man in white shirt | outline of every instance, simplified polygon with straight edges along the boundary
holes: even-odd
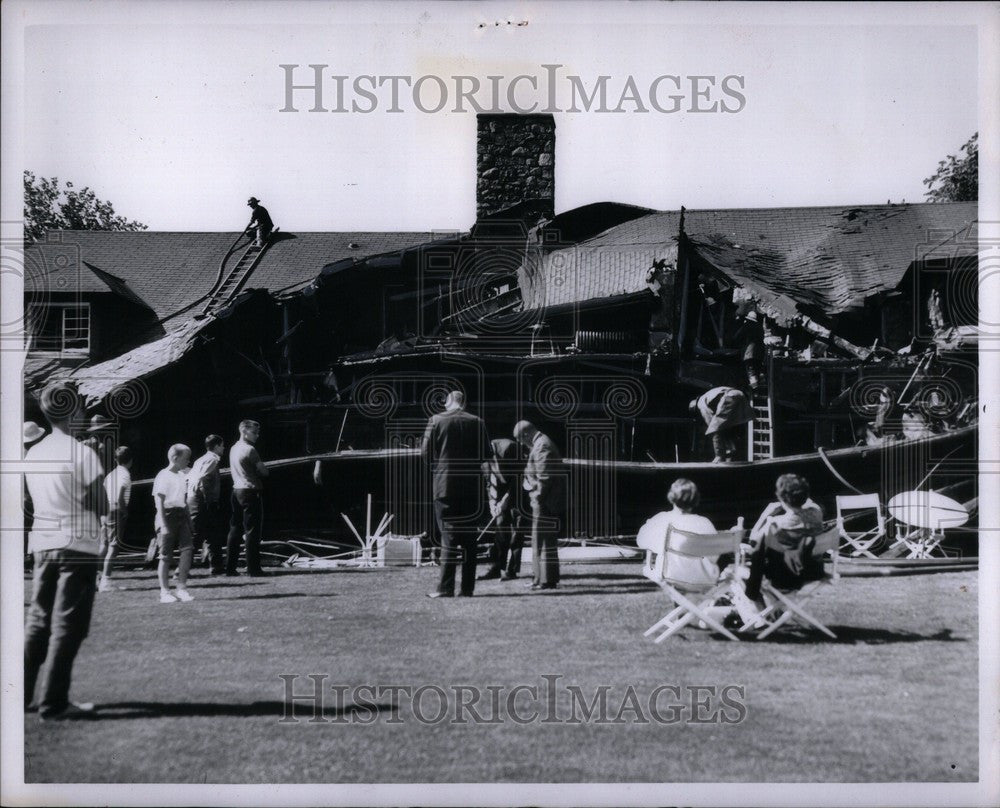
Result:
[[[237,569],[242,541],[245,536],[246,550],[247,574],[253,577],[260,577],[265,575],[261,566],[260,547],[262,528],[262,498],[263,479],[269,475],[254,445],[260,436],[260,423],[252,420],[244,420],[239,425],[240,439],[231,446],[229,458],[233,485],[231,501],[232,510],[229,533],[227,538],[226,575],[230,577],[239,575]]]
[[[159,537],[160,551],[158,570],[161,603],[186,602],[193,600],[186,587],[187,579],[191,564],[193,546],[190,519],[186,504],[187,484],[186,471],[191,455],[190,449],[184,444],[174,444],[168,451],[168,465],[155,476],[152,493],[156,510],[155,528]],[[176,595],[169,591],[169,574],[174,549],[179,551],[176,591]]]
[[[25,706],[30,707],[42,665],[47,662],[42,680],[38,711],[42,721],[94,717],[94,704],[74,704],[69,701],[72,667],[79,648],[88,633],[96,584],[95,566],[99,555],[99,516],[104,504],[103,469],[96,453],[73,438],[71,431],[80,411],[80,400],[75,389],[65,384],[52,384],[42,392],[39,405],[52,427],[52,433],[30,448],[24,459],[37,469],[26,473],[26,483],[34,505],[34,519],[28,545],[34,555],[33,590],[25,627]]]
[[[187,478],[188,489],[187,504],[192,523],[194,553],[198,554],[204,546],[209,560],[212,574],[216,575],[224,573],[224,555],[222,539],[218,524],[221,482],[219,472],[220,460],[224,450],[224,439],[220,436],[213,434],[205,439],[206,452],[194,462]]]
[[[98,588],[99,592],[111,591],[111,565],[119,547],[123,541],[127,520],[132,481],[131,477],[132,453],[128,446],[120,446],[115,453],[116,466],[105,478],[104,484],[108,505],[108,513],[104,521],[104,529],[107,545],[102,577]]]

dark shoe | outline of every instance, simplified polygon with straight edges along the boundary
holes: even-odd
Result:
[[[499,579],[502,577],[500,572],[492,570],[477,577],[477,580],[492,580]]]
[[[514,580],[518,578],[517,574],[508,573],[504,572],[500,574],[500,579],[504,581]]]
[[[248,576],[254,578],[270,577],[270,573],[262,570],[255,570],[247,573]]]
[[[451,598],[455,596],[451,593],[447,593],[439,592],[435,591],[427,594],[427,597],[434,599],[439,598]]]
[[[538,588],[542,590],[553,590],[558,588],[558,584],[541,584]]]
[[[240,573],[237,571],[228,571],[228,570],[224,572],[224,576],[227,577],[240,577]]]
[[[25,705],[24,711],[31,714],[38,713],[39,707],[35,701]]]
[[[94,703],[84,703],[80,704],[70,703],[63,710],[53,713],[42,713],[38,716],[42,722],[70,720],[91,720],[97,717],[96,709]]]
[[[465,597],[470,598],[474,596],[474,594],[470,592],[468,592],[470,593],[462,592],[458,594],[458,597]]]

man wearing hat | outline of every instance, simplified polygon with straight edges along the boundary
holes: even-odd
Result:
[[[29,421],[23,423],[23,440],[25,451],[26,451],[46,435],[45,430],[33,421]]]
[[[26,485],[22,484],[22,499],[24,519],[24,550],[29,562],[25,569],[30,569],[32,561],[28,553],[30,531],[33,521],[33,504]],[[46,435],[46,431],[33,421],[23,423],[23,447],[25,453]]]
[[[731,387],[721,386],[712,389],[698,398],[690,402],[689,409],[692,414],[699,414],[706,425],[706,436],[711,437],[714,453],[713,463],[719,463],[733,459],[736,453],[736,446],[732,436],[736,428],[753,420],[753,411],[743,392]]]
[[[273,229],[273,223],[266,208],[259,204],[259,200],[255,197],[251,196],[246,204],[253,210],[252,218],[244,232],[248,232],[252,229],[256,228],[256,246],[260,248],[264,247]]]
[[[80,401],[75,389],[66,384],[55,383],[46,388],[40,396],[40,408],[52,427],[52,432],[27,451],[25,459],[29,466],[44,467],[45,471],[28,471],[25,476],[35,511],[28,547],[34,554],[33,592],[25,623],[25,649],[24,690],[26,707],[30,706],[42,666],[38,713],[44,721],[93,716],[93,704],[74,704],[69,701],[72,668],[77,653],[88,632],[96,585],[95,569],[99,550],[99,515],[104,506],[103,469],[96,452],[73,438],[71,431],[80,411]]]

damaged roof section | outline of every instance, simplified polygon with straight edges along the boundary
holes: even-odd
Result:
[[[766,303],[771,302],[787,311],[787,300],[827,315],[836,315],[861,306],[868,297],[897,288],[910,265],[938,243],[966,231],[977,215],[977,203],[947,203],[937,204],[742,210],[687,211],[683,231],[696,252],[705,260]],[[966,243],[971,253],[975,255],[975,243]]]
[[[531,310],[573,304],[595,299],[619,297],[649,291],[648,275],[655,262],[676,263],[680,212],[664,212],[646,215],[608,229],[598,235],[570,246],[546,250],[544,245],[530,245],[518,275],[525,310]]]
[[[251,290],[240,294],[215,317],[200,318],[184,317],[170,332],[156,340],[139,346],[114,358],[70,370],[61,375],[74,383],[89,405],[99,402],[116,390],[145,379],[179,362],[204,340],[210,341],[220,335],[219,327],[228,321],[239,324],[239,318],[256,317],[258,321],[255,327],[260,327],[260,317],[252,311],[274,306],[272,299],[261,290]]]
[[[833,316],[861,306],[868,297],[898,288],[912,262],[944,252],[953,257],[976,254],[976,240],[969,235],[977,217],[977,203],[914,204],[807,208],[685,210],[682,227],[687,243],[699,256],[765,306],[772,317],[786,324],[801,318],[805,309],[815,316]],[[681,212],[653,212],[637,217],[569,246],[530,245],[518,276],[525,309],[537,309],[638,293],[648,288],[647,277],[655,261],[675,265],[682,222]]]
[[[157,340],[140,346],[112,359],[72,371],[68,375],[89,405],[101,400],[114,390],[135,381],[144,379],[180,360],[197,344],[200,334],[215,321],[208,319],[199,320],[187,319],[174,330]]]

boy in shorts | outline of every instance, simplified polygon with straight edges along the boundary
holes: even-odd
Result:
[[[105,478],[104,483],[109,509],[104,521],[104,537],[107,544],[102,576],[98,588],[99,593],[111,591],[111,567],[114,557],[124,538],[132,483],[130,470],[132,465],[132,453],[128,446],[120,446],[115,453],[116,466]]]
[[[192,451],[184,444],[174,444],[168,451],[168,466],[160,471],[155,478],[152,491],[156,509],[155,526],[160,546],[158,570],[161,603],[186,602],[194,600],[185,587],[192,560],[193,545],[190,518],[186,503],[186,471]],[[175,549],[180,552],[177,572],[176,595],[171,593],[169,587],[169,575],[172,556]]]

